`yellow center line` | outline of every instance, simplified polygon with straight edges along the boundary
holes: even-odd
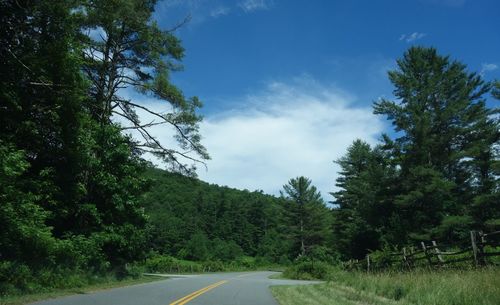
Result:
[[[187,303],[200,295],[209,291],[227,282],[227,280],[223,280],[223,281],[218,282],[193,292],[169,304],[172,305],[183,305]]]

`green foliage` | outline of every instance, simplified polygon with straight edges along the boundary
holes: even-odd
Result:
[[[394,300],[403,300],[408,303],[419,304],[495,304],[495,300],[499,295],[500,291],[495,286],[498,281],[495,275],[499,271],[493,268],[488,270],[468,271],[446,271],[435,273],[436,272],[417,271],[413,273],[404,274],[400,273],[389,273],[373,275],[369,275],[357,273],[338,272],[334,278],[335,282],[344,284],[354,288],[370,292],[380,296]]]
[[[362,258],[368,253],[388,245],[402,246],[422,240],[436,239],[448,243],[464,241],[471,229],[491,231],[496,230],[495,220],[499,218],[500,211],[498,207],[499,185],[498,173],[500,128],[497,109],[487,109],[484,96],[491,90],[491,84],[484,82],[479,74],[467,72],[466,66],[445,56],[440,56],[434,48],[411,47],[397,63],[397,69],[389,72],[389,78],[394,86],[395,102],[383,99],[374,103],[374,113],[384,115],[394,126],[395,136],[382,135],[382,143],[373,148],[357,139],[349,148],[346,155],[338,160],[341,170],[337,183],[340,190],[334,193],[338,207],[334,212],[333,233],[343,259]],[[498,91],[492,91],[495,97]]]
[[[1,73],[0,78],[0,121],[0,255],[2,272],[11,272],[0,279],[0,294],[42,290],[46,287],[55,288],[77,286],[89,282],[94,275],[103,276],[111,271],[120,276],[128,276],[127,263],[144,258],[148,243],[147,220],[138,198],[147,188],[141,171],[146,167],[134,140],[122,134],[122,128],[111,121],[102,96],[96,94],[96,74],[81,72],[100,71],[99,77],[107,79],[122,79],[118,73],[110,77],[111,69],[100,69],[107,65],[106,60],[90,64],[85,55],[91,45],[81,30],[106,25],[108,29],[116,31],[120,24],[126,27],[127,37],[141,40],[132,50],[125,50],[127,56],[120,59],[141,60],[132,64],[136,70],[154,68],[164,81],[144,80],[155,82],[154,92],[175,104],[176,112],[167,118],[185,137],[180,145],[193,148],[206,158],[206,152],[199,142],[196,123],[201,119],[194,111],[201,105],[196,99],[184,101],[177,88],[166,82],[165,74],[174,68],[168,63],[167,54],[180,61],[182,54],[180,43],[171,33],[162,32],[149,22],[155,2],[131,1],[8,1],[0,2],[0,20],[4,26],[0,32]],[[119,41],[118,36],[107,35],[115,47]],[[119,97],[113,92],[105,98],[115,100]]]
[[[255,270],[268,267],[272,265],[267,262],[260,262],[253,257],[241,256],[234,260],[228,261],[222,261],[215,258],[211,260],[199,261],[193,261],[175,258],[167,255],[155,255],[145,260],[145,262],[137,265],[140,268],[144,268],[145,272],[164,273],[196,273],[209,272],[232,271],[236,271]]]
[[[388,244],[402,244],[414,240],[433,238],[450,241],[466,236],[469,229],[496,229],[499,223],[500,174],[498,109],[487,109],[484,98],[491,86],[460,63],[438,54],[435,49],[415,47],[408,50],[388,77],[395,86],[396,101],[382,100],[374,104],[374,113],[386,116],[396,129],[394,140],[384,134],[382,144],[373,147],[357,139],[340,160],[341,176],[337,181],[336,210],[329,209],[309,179],[304,177],[293,178],[285,186],[281,197],[211,185],[195,179],[150,167],[140,156],[144,151],[164,159],[170,171],[193,175],[194,167],[181,160],[200,162],[209,158],[199,132],[200,115],[195,113],[202,104],[196,97],[188,98],[170,82],[170,73],[180,69],[184,50],[174,32],[161,30],[152,19],[156,0],[39,1],[7,0],[0,2],[0,101],[0,295],[85,285],[112,272],[116,277],[138,276],[143,267],[153,272],[200,272],[259,268],[267,264],[288,264],[299,256],[298,263],[287,272],[297,277],[325,278],[339,258],[361,257]],[[170,113],[157,113],[118,94],[123,86],[161,101],[171,108]],[[148,127],[163,123],[174,130],[179,150],[165,146],[149,134]],[[161,121],[148,124],[140,123],[137,108]],[[123,132],[131,129],[143,136],[143,141],[126,136]],[[391,297],[404,298],[407,291],[405,287]],[[114,124],[112,116],[123,118],[128,123]],[[499,98],[499,83],[494,84],[493,96]],[[384,251],[374,253],[383,262]]]
[[[113,114],[122,118],[127,129],[135,129],[142,138],[130,143],[136,150],[151,153],[164,160],[171,170],[194,175],[195,168],[183,163],[182,159],[189,159],[198,163],[210,158],[202,143],[198,124],[203,118],[195,112],[202,105],[197,97],[185,98],[181,90],[170,82],[170,72],[181,69],[180,61],[184,55],[184,50],[178,38],[170,31],[161,29],[152,17],[157,0],[118,0],[114,1],[93,0],[81,2],[82,8],[86,11],[82,27],[83,32],[88,31],[90,35],[82,37],[83,51],[83,69],[87,77],[91,81],[90,92],[92,99],[88,109],[93,119],[102,124],[108,124]],[[150,134],[147,128],[153,125],[141,123],[136,110],[145,111],[161,124],[169,125],[175,133],[180,148],[166,147]],[[150,96],[172,108],[169,113],[160,113],[119,95],[119,90],[124,87],[135,89],[138,93]],[[193,151],[193,156],[185,151]]]
[[[375,304],[379,305],[392,304],[415,304],[470,305],[477,304],[490,305],[497,304],[500,296],[498,269],[493,268],[489,269],[479,270],[431,272],[421,271],[409,273],[401,273],[393,272],[373,275],[360,272],[346,272],[335,270],[330,276],[331,282],[318,285],[290,286],[280,286],[272,287],[273,294],[281,304],[333,304]]]
[[[292,279],[307,280],[312,280],[316,279],[321,280],[329,280],[334,268],[333,266],[325,262],[312,260],[304,260],[295,263],[289,267],[287,267],[283,273],[283,277]]]
[[[209,255],[208,251],[210,240],[202,233],[195,233],[187,243],[184,250],[185,255],[181,255],[187,258],[193,260],[204,260],[208,259]]]
[[[291,237],[293,241],[293,257],[308,255],[314,247],[325,245],[329,237],[330,215],[329,210],[324,203],[320,194],[315,187],[311,185],[311,180],[302,176],[300,177],[289,179],[289,183],[283,186],[284,192],[280,195],[287,200],[286,210],[289,224]]]
[[[243,255],[250,256],[259,256],[269,263],[276,263],[283,257],[288,260],[290,246],[285,237],[288,230],[284,216],[284,203],[282,199],[256,192],[242,191],[208,184],[199,180],[171,173],[157,169],[151,168],[146,171],[146,176],[152,183],[150,190],[142,197],[141,201],[145,207],[151,223],[149,230],[151,236],[150,247],[159,253],[176,257],[202,261],[209,259],[228,261],[232,261]]]
[[[341,166],[340,176],[337,180],[337,186],[341,189],[337,192],[331,194],[336,198],[337,209],[333,209],[333,229],[334,239],[337,244],[337,248],[344,258],[362,258],[370,251],[380,247],[382,243],[382,238],[391,241],[398,238],[392,228],[388,226],[395,207],[392,199],[396,190],[396,169],[389,158],[380,147],[372,148],[366,143],[357,139],[348,149],[347,154],[336,162]]]
[[[196,273],[204,271],[201,263],[183,260],[177,259],[173,257],[167,256],[156,256],[149,258],[145,261],[144,266],[147,272],[166,273],[187,273],[194,272]]]
[[[243,251],[240,246],[233,241],[224,241],[217,238],[212,241],[212,259],[219,259],[223,261],[232,261],[238,258],[243,256]]]

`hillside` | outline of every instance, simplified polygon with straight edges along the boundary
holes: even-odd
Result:
[[[284,238],[287,234],[287,228],[284,224],[285,220],[285,200],[256,191],[239,190],[207,183],[200,180],[154,168],[150,168],[144,173],[150,184],[149,191],[140,199],[151,221],[150,231],[152,243],[151,248],[160,253],[193,260],[203,260],[211,258],[230,260],[242,255],[257,256],[269,262],[287,261],[290,257],[289,250],[291,246]]]

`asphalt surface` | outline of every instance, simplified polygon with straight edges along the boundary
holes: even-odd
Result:
[[[149,283],[106,290],[88,294],[75,295],[33,303],[39,305],[182,305],[186,304],[191,305],[278,305],[268,287],[274,285],[299,285],[320,283],[313,281],[304,281],[271,279],[267,278],[277,272],[240,272],[233,273],[206,274],[186,277],[182,276],[174,276],[167,279]]]

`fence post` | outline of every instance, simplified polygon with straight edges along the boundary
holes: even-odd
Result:
[[[438,258],[440,264],[443,264],[444,262],[444,260],[441,254],[440,255],[440,251],[438,247],[437,248],[437,244],[436,241],[432,241],[432,243],[435,249],[435,252]]]
[[[478,263],[482,265],[486,265],[486,261],[484,253],[484,246],[486,242],[486,239],[484,233],[481,231],[479,231],[478,234],[480,238],[480,240],[479,242],[475,241],[477,242],[478,254]]]
[[[370,270],[370,256],[368,255],[366,255],[367,265],[367,271],[369,274]]]
[[[415,250],[414,246],[411,246],[410,248],[410,252],[409,263],[411,268],[413,268],[415,266],[414,259],[414,254],[416,250]]]
[[[424,242],[422,240],[421,245],[424,252],[425,257],[426,257],[429,264],[429,268],[430,267],[432,268],[433,266],[431,258],[428,253],[427,248]]]
[[[408,267],[407,260],[406,251],[406,247],[403,247],[402,252],[403,264],[403,268]]]
[[[473,254],[474,262],[475,267],[478,267],[478,252],[476,240],[476,232],[474,231],[470,231],[471,241]]]

